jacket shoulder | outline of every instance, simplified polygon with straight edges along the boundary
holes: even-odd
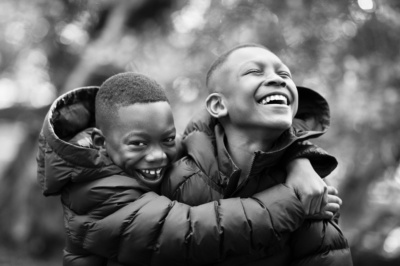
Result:
[[[205,203],[223,198],[223,191],[221,187],[214,183],[212,179],[204,173],[190,156],[185,156],[173,164],[173,166],[168,171],[161,188],[161,194],[172,200],[176,200],[192,206],[196,206]]]

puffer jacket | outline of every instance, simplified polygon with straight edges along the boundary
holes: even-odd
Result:
[[[52,105],[45,119],[39,138],[39,149],[37,157],[38,169],[38,180],[45,196],[60,195],[64,211],[65,229],[67,235],[64,260],[64,265],[116,265],[116,261],[128,265],[188,265],[209,264],[222,261],[228,256],[247,256],[260,253],[270,253],[280,248],[282,239],[286,239],[287,232],[292,232],[301,226],[304,220],[304,213],[301,204],[293,190],[281,184],[246,198],[223,199],[193,207],[169,199],[154,192],[134,178],[129,177],[104,154],[99,150],[81,146],[71,140],[79,132],[94,125],[94,101],[98,88],[94,87],[78,88],[61,96]]]
[[[327,130],[329,119],[329,110],[326,101],[314,91],[299,87],[299,98],[307,96],[307,101],[300,101],[299,112],[293,127],[284,133],[277,141],[272,149],[268,152],[258,151],[254,153],[252,164],[250,172],[242,182],[238,183],[241,170],[235,165],[226,149],[224,140],[225,136],[223,127],[205,111],[201,113],[190,122],[185,131],[182,141],[182,146],[186,148],[188,156],[177,161],[170,174],[170,178],[163,183],[162,193],[172,199],[192,205],[196,205],[225,198],[236,197],[246,198],[260,192],[283,184],[286,178],[286,174],[281,164],[283,155],[290,149],[302,149],[298,147],[303,145],[303,152],[294,154],[309,157],[316,171],[322,176],[329,174],[337,164],[322,150],[304,141],[323,133]],[[218,265],[313,265],[317,266],[330,265],[344,266],[352,265],[351,253],[347,241],[337,224],[332,220],[306,220],[299,229],[292,233],[287,238],[281,237],[281,247],[249,256],[232,256]],[[283,224],[287,222],[287,217],[278,222]],[[315,108],[315,103],[319,103],[319,108]]]

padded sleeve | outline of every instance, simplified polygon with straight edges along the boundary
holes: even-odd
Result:
[[[309,266],[313,265],[330,266],[353,266],[350,249],[347,241],[339,227],[334,221],[324,220],[306,220],[302,226],[292,235],[291,243],[294,259],[292,263],[293,266]]]
[[[153,192],[144,193],[141,197],[99,220],[84,221],[86,230],[82,240],[84,248],[92,253],[129,265],[178,265],[214,263],[222,260],[228,255],[248,255],[254,253],[261,252],[273,246],[279,246],[281,237],[285,234],[296,230],[302,223],[304,219],[304,213],[300,202],[293,191],[284,185],[279,185],[259,193],[250,198],[245,199],[235,198],[216,201],[193,207],[168,199]],[[72,231],[76,228],[83,228],[77,223],[71,223],[69,227]],[[72,221],[80,221],[80,217],[73,217]]]
[[[317,174],[323,178],[327,176],[337,167],[338,163],[335,157],[329,154],[324,150],[316,145],[315,145],[309,141],[297,141],[290,146],[285,153],[281,163],[283,165],[285,165],[291,161],[300,158],[304,158],[309,159],[313,167]]]

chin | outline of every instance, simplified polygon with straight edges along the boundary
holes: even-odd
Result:
[[[281,122],[276,122],[268,125],[268,128],[272,130],[277,130],[282,132],[287,130],[288,129],[292,126],[292,122],[286,121],[279,121]]]
[[[290,128],[292,126],[292,122],[290,121],[291,122],[281,123],[279,126],[279,128],[284,129],[285,129],[285,130]]]

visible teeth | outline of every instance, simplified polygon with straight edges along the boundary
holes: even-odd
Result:
[[[162,170],[162,168],[157,168],[159,169],[152,170],[142,169],[141,171],[144,173],[152,175],[156,175],[154,174],[160,175],[160,174]]]
[[[281,95],[271,95],[269,96],[268,96],[262,99],[260,103],[264,105],[272,101],[280,100],[283,101],[284,104],[287,105],[287,98],[285,96]]]

